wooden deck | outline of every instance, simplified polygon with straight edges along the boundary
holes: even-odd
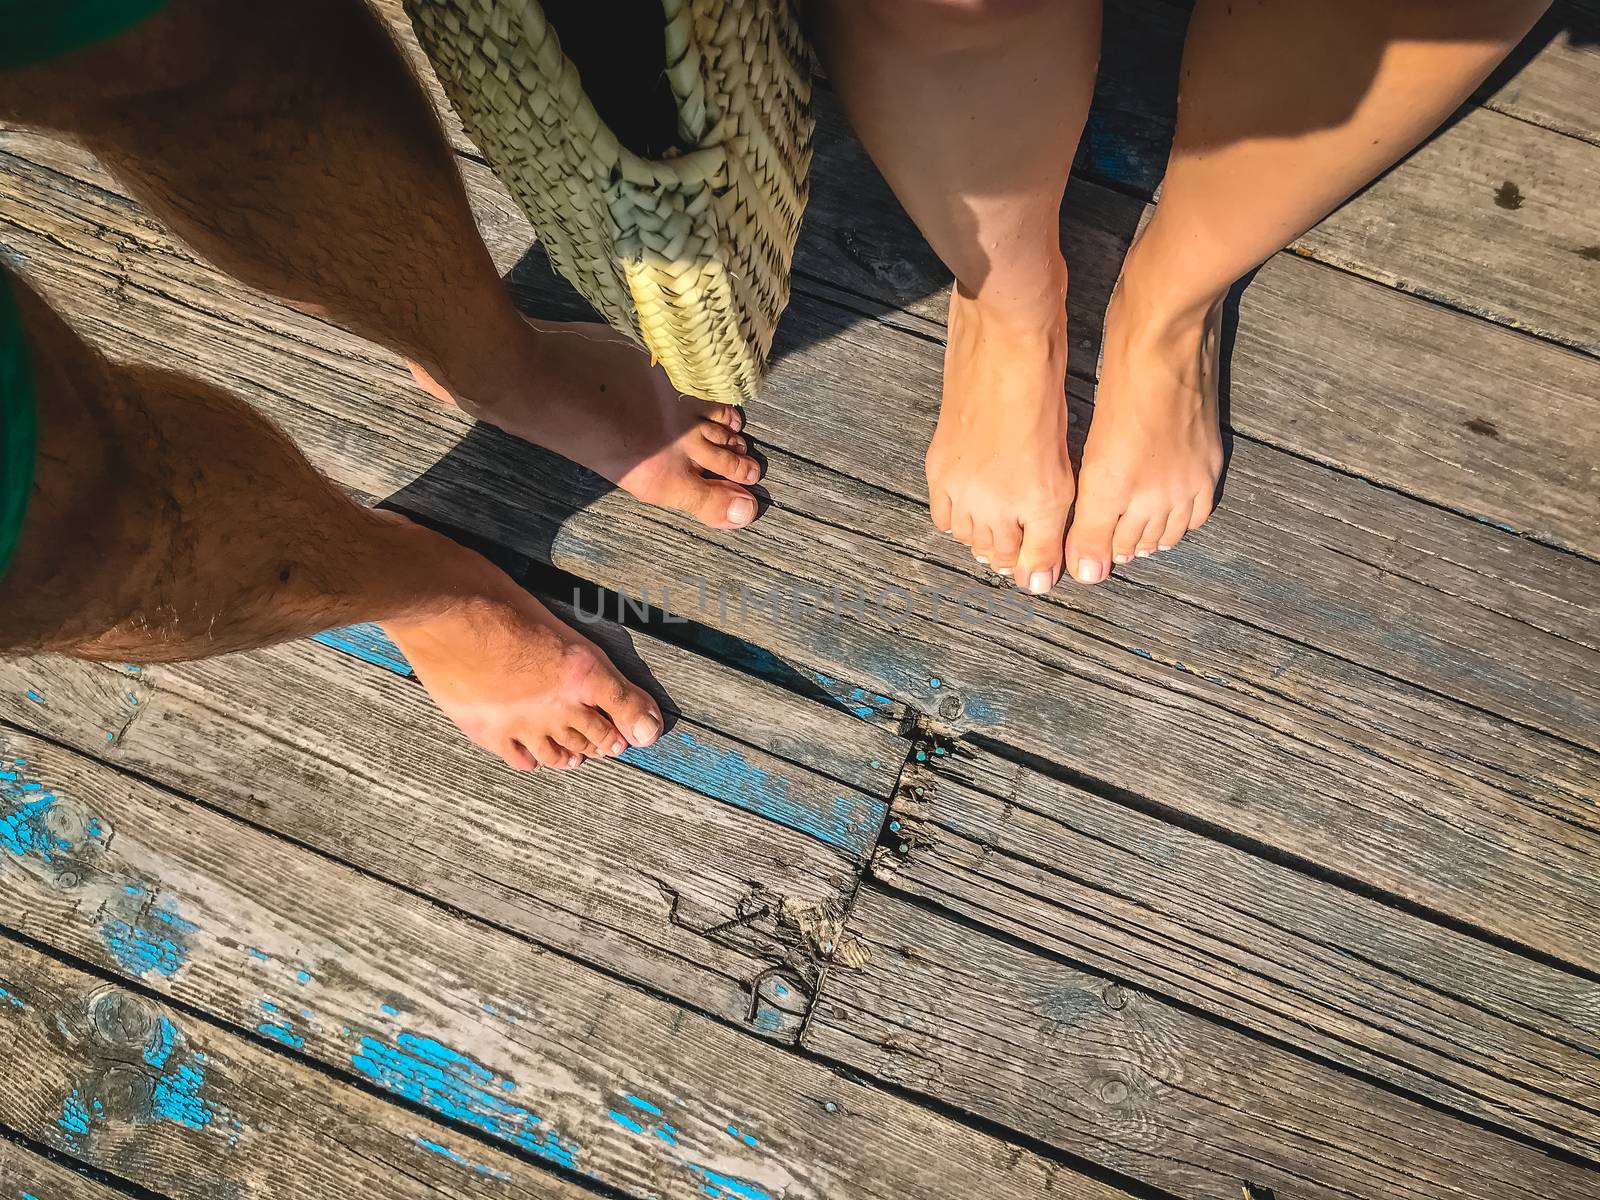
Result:
[[[946,280],[823,95],[813,202],[773,378],[752,418],[775,503],[754,531],[723,536],[605,490],[577,469],[425,400],[387,354],[251,293],[199,263],[82,152],[31,134],[0,134],[0,249],[110,352],[190,369],[257,402],[343,487],[457,531],[553,600],[605,611],[600,635],[668,697],[677,721],[658,747],[572,774],[516,775],[465,746],[373,629],[178,667],[114,669],[55,660],[0,662],[0,1199],[464,1196],[763,1199],[1224,1200],[1271,1191],[1281,1200],[1583,1200],[1600,1189],[1600,6],[1561,3],[1517,57],[1442,134],[1256,275],[1237,306],[1230,372],[1232,459],[1219,515],[1173,553],[1122,568],[1108,585],[1017,602],[927,523],[920,460],[935,417]],[[1085,425],[1100,310],[1162,162],[1182,11],[1158,0],[1113,2],[1098,107],[1067,203],[1078,426]],[[517,211],[456,133],[486,239],[532,311],[563,308]]]

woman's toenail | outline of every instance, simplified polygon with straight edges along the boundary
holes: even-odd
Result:
[[[1012,577],[1014,569],[1011,567],[996,567],[995,570],[997,574],[1008,577]]]
[[[1172,545],[1168,545],[1164,544],[1157,547],[1158,551],[1169,551],[1175,547]]]
[[[1080,561],[1076,576],[1079,582],[1086,584],[1093,584],[1098,582],[1100,577],[1100,565],[1095,561],[1086,559]]]
[[[990,561],[987,557],[980,555],[974,555],[977,562],[987,565]]]
[[[727,512],[728,520],[737,525],[743,525],[754,519],[756,507],[754,500],[748,497],[740,497],[735,499],[729,504]]]
[[[1114,555],[1114,562],[1120,565],[1129,563],[1131,560],[1131,556],[1123,554]]]
[[[1033,572],[1030,578],[1029,589],[1032,594],[1039,595],[1045,594],[1050,590],[1052,582],[1050,572],[1043,570]]]
[[[1152,552],[1148,550],[1140,549],[1135,551],[1135,557],[1140,558],[1149,557]]]

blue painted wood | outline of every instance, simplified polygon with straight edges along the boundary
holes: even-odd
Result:
[[[366,623],[330,630],[314,635],[312,640],[403,676],[409,677],[415,674],[404,656],[377,624]]]
[[[630,747],[621,757],[622,761],[813,837],[859,859],[865,859],[875,844],[887,814],[886,801],[829,781],[755,749],[739,745],[711,731],[685,724],[669,731],[650,748]]]

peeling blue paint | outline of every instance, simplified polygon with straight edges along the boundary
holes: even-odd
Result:
[[[758,1030],[769,1033],[775,1033],[780,1031],[784,1015],[781,1010],[771,1006],[767,1006],[760,1009],[756,1014],[753,1023]]]
[[[246,950],[247,955],[261,961],[269,961],[271,957],[268,953],[255,947],[247,947]]]
[[[1003,711],[985,698],[968,693],[962,697],[963,712],[970,720],[978,724],[990,726],[1001,724],[1003,720]]]
[[[102,919],[99,928],[100,936],[120,965],[131,974],[141,978],[151,971],[170,977],[183,967],[188,957],[187,938],[198,931],[198,927],[173,913],[157,909],[146,909],[137,914],[138,925],[117,917]]]
[[[729,1135],[742,1142],[747,1146],[754,1149],[758,1144],[757,1139],[748,1133],[741,1132],[738,1128],[731,1124],[726,1126],[726,1131]]]
[[[199,1130],[210,1124],[215,1114],[200,1094],[206,1080],[200,1064],[202,1056],[192,1055],[190,1061],[165,1074],[158,1079],[152,1094],[151,1107],[154,1115],[190,1129]]]
[[[297,1049],[303,1048],[305,1041],[303,1036],[295,1033],[291,1025],[287,1021],[280,1023],[262,1022],[258,1024],[257,1029],[259,1033],[290,1048]]]
[[[703,1192],[713,1200],[773,1200],[771,1194],[747,1181],[725,1175],[695,1163],[690,1163],[686,1166],[701,1179]]]
[[[312,981],[314,977],[311,973],[302,969],[296,972],[295,978],[297,982],[303,985]]]
[[[25,691],[26,698],[40,704],[44,704],[44,697],[34,689],[30,688]]]
[[[813,796],[797,795],[788,776],[754,764],[735,747],[720,748],[704,744],[680,727],[646,748],[629,747],[620,757],[626,762],[806,834],[849,853],[866,854],[870,833],[881,824],[883,803],[867,797],[817,791]]]
[[[618,1125],[635,1134],[646,1134],[645,1128],[630,1117],[616,1110],[612,1109],[607,1112],[608,1117]]]
[[[508,1173],[471,1160],[458,1152],[420,1136],[415,1139],[417,1145],[424,1149],[441,1156],[476,1173],[504,1181],[510,1181],[513,1177]]]
[[[1136,655],[1144,659],[1153,661],[1153,656],[1150,651],[1139,647],[1129,647],[1129,650]]]
[[[464,1123],[570,1169],[581,1147],[543,1126],[543,1118],[504,1098],[499,1078],[486,1066],[431,1038],[403,1031],[390,1043],[367,1035],[351,1058],[352,1066],[378,1085],[448,1119]]]
[[[73,1137],[88,1134],[90,1119],[89,1111],[78,1090],[75,1090],[64,1099],[61,1116],[56,1124],[68,1135],[69,1140]]]
[[[18,1008],[25,1008],[26,1006],[22,1000],[3,987],[0,987],[0,1002],[5,1002],[8,1006]]]
[[[144,1060],[151,1066],[159,1070],[164,1070],[176,1040],[177,1034],[176,1028],[167,1017],[159,1017],[157,1023],[155,1038],[151,1045],[147,1046],[143,1053]]]
[[[386,1003],[381,1006],[380,1011],[384,1014],[390,1016],[398,1016],[398,1010],[391,1004]]]
[[[413,676],[413,670],[401,652],[377,624],[367,623],[331,630],[314,635],[312,640],[403,676]]]
[[[654,1104],[631,1094],[625,1094],[624,1099],[634,1107],[658,1117],[662,1115],[662,1110]]]
[[[50,816],[59,801],[54,793],[48,792],[36,781],[20,779],[16,772],[0,772],[0,803],[10,801],[15,805],[0,818],[0,848],[19,858],[35,857],[46,863],[53,863],[57,855],[75,849],[74,843],[50,828]]]
[[[654,1130],[655,1136],[668,1145],[674,1147],[678,1145],[677,1131],[671,1124],[662,1124]]]

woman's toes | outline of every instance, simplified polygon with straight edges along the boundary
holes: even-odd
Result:
[[[1009,522],[1001,526],[992,528],[993,544],[988,566],[997,573],[1009,576],[1013,575],[1020,554],[1022,542],[1022,527],[1014,522]]]
[[[1015,585],[1035,595],[1041,595],[1050,591],[1059,580],[1062,570],[1062,545],[1064,518],[1039,517],[1024,524],[1013,577]]]
[[[1075,516],[1065,544],[1068,571],[1077,582],[1090,585],[1102,582],[1109,574],[1112,558],[1112,539],[1120,517],[1119,508],[1097,508],[1092,503],[1087,506],[1081,505]]]
[[[943,491],[930,490],[930,518],[936,530],[947,535],[951,532],[953,504],[949,495]]]
[[[979,564],[987,565],[991,562],[994,552],[992,531],[988,524],[974,523],[971,549],[974,557]]]
[[[1150,523],[1146,516],[1125,514],[1119,521],[1113,534],[1111,546],[1112,562],[1119,565],[1127,564],[1132,561],[1138,545]]]
[[[1168,516],[1159,539],[1159,549],[1166,550],[1173,548],[1187,531],[1189,527],[1190,508],[1180,507],[1172,511]]]

